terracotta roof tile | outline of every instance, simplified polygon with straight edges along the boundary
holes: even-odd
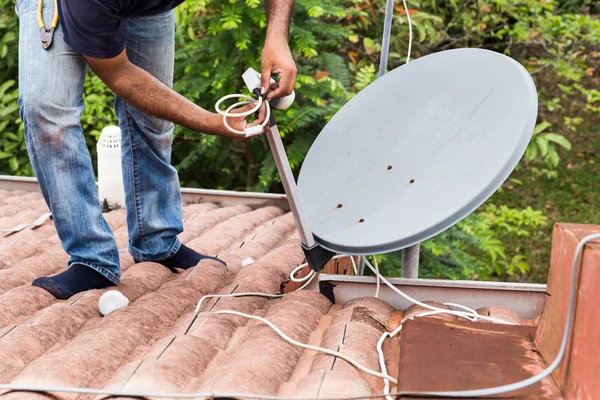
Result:
[[[386,302],[373,298],[359,298],[342,305],[332,305],[326,297],[311,291],[294,292],[282,298],[266,299],[261,297],[213,298],[206,300],[196,318],[192,310],[203,295],[254,292],[279,294],[288,281],[291,270],[304,261],[292,215],[274,207],[264,207],[253,210],[245,206],[219,207],[211,202],[183,206],[184,230],[179,239],[198,251],[219,256],[228,266],[209,260],[202,261],[196,268],[175,274],[159,264],[148,262],[135,264],[127,250],[128,240],[125,210],[117,210],[104,214],[118,244],[123,272],[120,287],[114,288],[129,298],[129,305],[102,318],[98,312],[98,301],[104,290],[96,290],[77,295],[66,301],[58,301],[43,290],[29,285],[34,278],[64,271],[68,257],[63,251],[51,219],[36,229],[28,228],[18,233],[0,237],[0,382],[105,388],[116,390],[189,392],[194,391],[230,391],[296,397],[329,397],[368,395],[383,391],[383,380],[361,372],[341,359],[290,345],[265,324],[238,316],[215,314],[220,310],[231,310],[265,317],[293,339],[347,354],[371,369],[380,370],[376,345],[383,332],[393,330],[401,321],[428,310],[412,307],[405,311],[395,310]],[[47,209],[40,194],[0,190],[0,229],[35,220]],[[383,346],[388,372],[395,377],[399,368],[401,339],[387,339]],[[520,323],[520,318],[509,310],[492,306],[480,312]],[[45,394],[12,392],[1,395],[0,399],[49,399]],[[97,397],[62,393],[55,396],[60,399],[92,399]],[[242,267],[242,261],[250,258],[255,262]]]

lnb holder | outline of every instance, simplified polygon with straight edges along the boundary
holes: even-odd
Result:
[[[304,252],[307,262],[311,269],[319,273],[331,259],[336,254],[316,244],[305,211],[302,205],[300,196],[278,128],[276,120],[273,112],[271,112],[269,122],[270,130],[267,134],[267,138],[290,206],[301,240],[301,246]],[[250,68],[243,73],[242,77],[248,89],[256,97],[260,97],[261,78],[260,74],[251,68]],[[290,95],[280,98],[272,99],[268,102],[272,108],[281,109],[285,109],[292,105],[295,98],[295,94],[293,91]],[[278,82],[273,78],[271,78],[271,83]]]
[[[324,248],[317,244],[316,244],[309,248],[303,243],[301,243],[301,246],[305,255],[306,261],[312,270],[316,272],[320,272],[325,266],[336,254]]]

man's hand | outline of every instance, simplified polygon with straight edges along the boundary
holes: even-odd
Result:
[[[227,122],[232,129],[243,131],[247,128],[253,127],[261,124],[265,121],[266,115],[266,102],[263,103],[258,111],[258,116],[253,122],[249,124],[246,119],[247,117],[226,117]],[[223,117],[219,115],[221,119],[221,124],[222,126],[219,133],[220,135],[240,139],[248,139],[243,135],[229,131],[222,122]],[[257,106],[254,102],[230,111],[232,113],[237,114],[247,112]],[[268,132],[270,128],[268,122],[263,129],[263,133]]]
[[[265,94],[268,100],[273,98],[285,96],[291,94],[294,88],[296,77],[296,67],[289,48],[288,41],[289,29],[294,0],[265,0],[265,7],[268,23],[265,45],[262,52],[261,59],[261,94]],[[270,79],[272,74],[280,74],[280,80],[278,84],[277,83],[270,85]]]
[[[261,94],[266,94],[267,100],[285,96],[291,94],[294,88],[297,70],[286,39],[281,37],[279,38],[267,38],[261,57]],[[279,83],[270,84],[270,79],[272,74],[279,74],[280,78]]]

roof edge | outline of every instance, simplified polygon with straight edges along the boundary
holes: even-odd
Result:
[[[393,278],[385,278],[394,286],[419,301],[432,301],[456,303],[475,309],[492,305],[504,306],[512,310],[523,318],[535,318],[543,311],[546,294],[546,285],[538,284],[484,281],[464,281],[448,280]],[[319,274],[319,282],[331,284],[336,304],[343,304],[356,298],[365,297],[374,297],[376,289],[376,278],[371,276],[355,276]],[[380,287],[379,298],[389,303],[396,309],[407,309],[412,303],[395,292],[382,282]]]
[[[256,208],[268,206],[276,206],[286,211],[289,211],[289,205],[285,194],[264,193],[252,192],[242,192],[221,190],[190,188],[181,188],[181,192],[183,201],[189,203],[212,202],[222,207],[240,205],[245,205],[252,208]],[[27,177],[4,175],[0,175],[0,190],[20,190],[28,192],[41,192],[37,179],[33,177]]]

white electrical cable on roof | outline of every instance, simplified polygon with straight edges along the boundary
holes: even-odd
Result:
[[[387,396],[427,396],[450,397],[478,397],[498,395],[523,389],[536,383],[550,375],[558,366],[564,357],[571,329],[576,296],[577,265],[585,245],[592,240],[600,239],[600,234],[592,234],[582,239],[576,248],[572,265],[571,283],[568,310],[560,350],[551,364],[541,372],[527,379],[512,384],[484,389],[460,391],[411,392],[407,391],[372,395],[358,396],[330,399],[319,399],[323,400],[355,400],[379,398],[383,398]],[[150,393],[119,391],[70,387],[35,386],[20,384],[0,384],[0,390],[35,392],[50,393],[54,392],[61,393],[72,393],[144,398],[148,397],[171,398],[229,398],[247,398],[265,400],[285,400],[286,398],[279,396],[257,395],[245,393]],[[299,398],[298,400],[315,400]],[[395,332],[401,330],[400,326]],[[383,279],[385,284],[387,280]]]
[[[394,291],[399,294],[406,299],[415,304],[428,309],[432,311],[436,311],[454,315],[462,317],[467,316],[475,316],[479,319],[485,320],[502,324],[514,325],[514,324],[503,320],[487,316],[483,316],[478,314],[473,315],[469,313],[462,311],[449,310],[443,309],[433,306],[427,304],[419,301],[409,296],[389,282],[389,281],[382,276],[378,277],[389,287]],[[373,272],[377,274],[375,267],[370,263],[366,257],[363,257],[365,263]]]
[[[198,303],[194,312],[195,314],[199,313],[201,307],[203,303],[206,299],[214,298],[229,297],[254,297],[277,298],[282,298],[287,294],[271,294],[255,292],[241,292],[243,293],[220,294],[206,295],[202,297]],[[296,291],[302,290],[309,285],[315,276],[314,273],[302,286],[295,290]]]
[[[235,311],[225,310],[214,312],[217,314],[227,314],[239,316],[259,321],[267,325],[275,331],[282,338],[292,344],[305,349],[320,352],[343,359],[357,368],[366,373],[377,377],[387,379],[395,383],[397,383],[396,379],[386,374],[383,374],[377,371],[372,370],[364,366],[357,361],[342,353],[330,350],[330,349],[309,345],[299,342],[288,336],[272,323],[266,319],[256,316]]]
[[[351,262],[352,262],[354,275],[358,275],[358,269],[355,261],[353,256],[350,256]]]
[[[373,261],[375,266],[376,272],[376,278],[377,276],[376,283],[376,287],[375,298],[379,298],[380,286],[380,276],[378,263],[375,256],[373,254]]]
[[[600,234],[592,234],[583,238],[578,244],[576,248],[572,263],[571,282],[569,300],[567,313],[561,345],[557,355],[553,361],[541,372],[529,378],[510,384],[483,389],[456,391],[435,391],[413,392],[404,392],[403,395],[437,396],[438,397],[461,397],[465,398],[472,397],[479,397],[494,396],[520,390],[539,382],[549,376],[557,368],[564,357],[569,339],[570,330],[571,330],[577,290],[577,267],[579,263],[582,250],[589,241],[600,239]]]
[[[304,263],[294,268],[290,274],[290,280],[297,283],[307,281],[305,280],[310,279],[309,276],[314,275],[316,271],[312,270],[311,270],[309,274],[304,277],[300,278],[296,278],[295,276],[300,270],[309,265],[308,263]],[[331,260],[334,260],[347,257],[350,257],[353,263],[354,267],[356,267],[356,266],[352,256],[348,255],[337,255],[333,257],[332,256]]]

